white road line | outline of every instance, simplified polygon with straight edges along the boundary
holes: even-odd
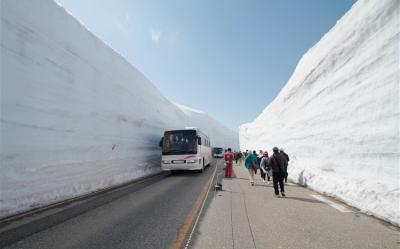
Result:
[[[311,194],[310,196],[311,196],[316,199],[327,204],[332,207],[340,211],[341,212],[345,212],[345,213],[349,212],[353,212],[351,210],[344,206],[333,202],[322,196],[318,195]]]

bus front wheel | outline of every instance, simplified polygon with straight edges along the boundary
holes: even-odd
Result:
[[[203,157],[203,162],[202,169],[201,169],[197,172],[202,173],[203,173],[203,172],[205,168],[204,162],[204,158]]]

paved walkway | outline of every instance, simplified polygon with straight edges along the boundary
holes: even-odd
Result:
[[[231,249],[298,248],[313,248],[317,249],[328,248],[358,248],[362,249],[371,248],[400,248],[400,234],[399,229],[381,221],[363,214],[352,208],[297,185],[293,184],[285,185],[287,198],[275,198],[272,183],[268,185],[262,182],[259,173],[256,176],[255,186],[250,186],[246,169],[235,165],[234,170],[236,177],[229,179],[222,179],[223,191],[215,192],[213,198],[200,223],[191,248],[202,249]]]

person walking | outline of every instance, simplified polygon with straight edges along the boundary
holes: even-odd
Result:
[[[266,150],[263,154],[263,157],[261,158],[260,165],[260,170],[261,176],[263,180],[264,184],[265,183],[266,175],[267,177],[267,184],[269,184],[270,180],[270,174],[271,176],[270,169],[268,161],[269,160],[268,153]]]
[[[259,153],[257,158],[259,162],[260,165],[261,159],[262,159],[264,155],[263,150],[259,150]]]
[[[238,152],[234,151],[233,155],[234,155],[235,164],[237,165],[238,161]]]
[[[287,170],[289,159],[290,161],[288,154],[285,153],[283,148],[280,148],[280,153],[284,156],[285,160],[285,171],[284,182],[287,183],[288,172]]]
[[[228,148],[227,152],[224,155],[225,165],[226,163],[225,172],[225,177],[229,177],[229,179],[232,175],[232,167],[233,159],[233,155],[231,151],[231,148]]]
[[[277,147],[273,147],[273,154],[269,159],[269,164],[272,170],[273,180],[273,184],[276,198],[277,197],[279,197],[279,193],[278,184],[279,183],[280,190],[282,197],[283,197],[287,196],[285,195],[283,179],[285,175],[285,162],[286,160]]]
[[[251,186],[254,186],[254,174],[257,167],[257,160],[256,156],[252,153],[248,153],[247,157],[245,159],[245,166],[247,169],[249,173],[249,178]]]
[[[239,166],[242,166],[243,164],[243,154],[240,150],[238,153]]]
[[[259,150],[259,153],[257,155],[257,160],[258,168],[260,169],[260,173],[261,175],[261,170],[260,166],[261,160],[262,159],[264,155],[263,156],[263,151],[261,150]]]
[[[256,151],[257,150],[253,150],[253,155],[255,156],[256,160],[256,167],[254,171],[254,172],[256,175],[259,168],[259,164],[258,155]]]

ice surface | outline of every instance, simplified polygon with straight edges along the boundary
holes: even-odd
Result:
[[[244,124],[239,128],[241,149],[270,149],[275,145],[284,147],[292,159],[289,169],[291,179],[338,198],[366,212],[391,221],[396,224],[400,224],[400,151],[399,61],[400,3],[396,0],[384,0],[380,1],[358,1],[317,44],[308,51],[299,62],[292,76],[273,102],[252,123]]]
[[[1,2],[1,86],[0,209],[0,218],[29,209],[105,188],[160,171],[160,151],[158,144],[164,129],[180,129],[186,126],[197,126],[209,134],[214,145],[239,147],[238,134],[231,131],[204,113],[170,103],[145,76],[114,51],[92,34],[61,7],[49,0],[39,1],[20,1],[6,0]]]

